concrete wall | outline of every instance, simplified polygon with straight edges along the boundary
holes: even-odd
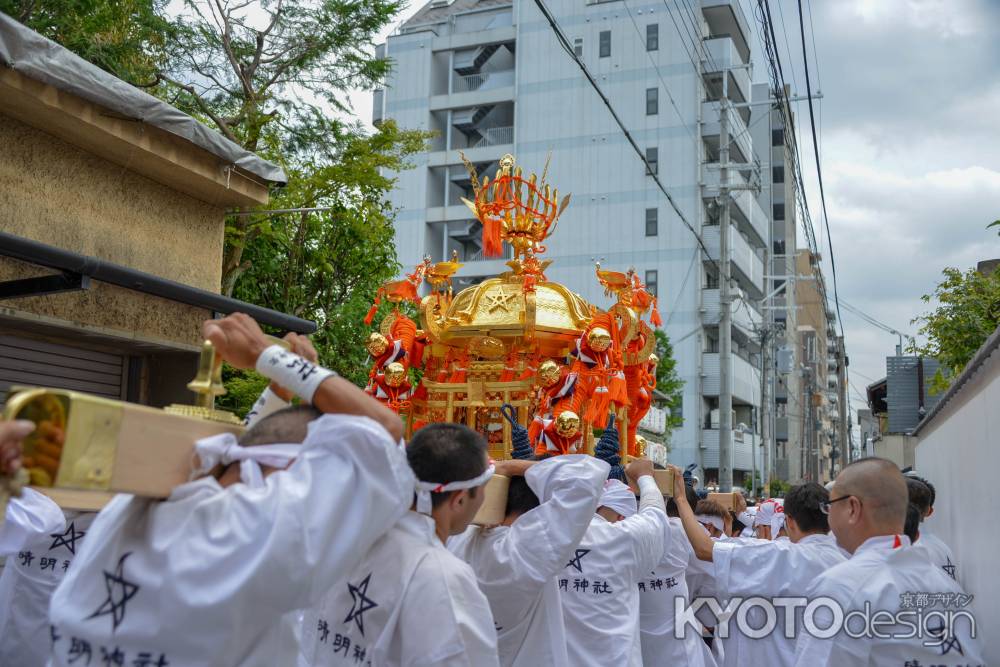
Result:
[[[901,468],[915,466],[915,449],[917,441],[915,437],[899,434],[884,434],[874,444],[874,455],[891,461]]]
[[[203,289],[219,291],[224,228],[223,207],[210,205],[143,177],[6,116],[0,116],[0,226],[4,231],[80,253],[91,255]],[[189,344],[198,343],[200,322],[211,314],[206,311],[102,283],[95,283],[90,291],[21,299],[7,304],[27,312]],[[50,271],[0,258],[0,280],[45,274]]]
[[[997,472],[1000,468],[1000,450],[997,446],[1000,426],[1000,350],[988,358],[980,369],[951,399],[924,429],[918,432],[916,451],[916,470],[936,486],[935,513],[926,522],[927,528],[947,543],[955,553],[960,580],[966,591],[975,596],[971,605],[985,646],[985,664],[1000,664],[1000,633],[986,631],[995,627],[1000,614],[1000,580],[996,575],[996,556],[997,538],[983,518],[990,516],[1000,502],[1000,487],[997,483]]]

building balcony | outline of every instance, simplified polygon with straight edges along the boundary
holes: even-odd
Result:
[[[752,405],[760,405],[760,379],[758,371],[748,362],[734,353],[731,362],[733,383],[732,394],[734,402]],[[719,361],[719,353],[704,352],[702,356],[702,395],[710,397],[718,397],[720,392]]]
[[[752,238],[755,246],[764,246],[767,238],[768,217],[762,208],[751,190],[730,190],[730,195],[733,205],[731,209],[731,219]],[[716,199],[720,194],[721,174],[718,163],[709,163],[704,166],[702,182],[702,198],[707,199]],[[730,169],[728,179],[729,187],[747,185],[747,172]]]
[[[787,441],[789,437],[789,417],[775,417],[775,440],[783,440]]]
[[[753,467],[753,449],[759,445],[759,437],[754,433],[745,433],[734,427],[732,431],[733,435],[733,470],[750,471]],[[703,429],[702,433],[703,457],[703,468],[719,468],[719,429]],[[759,470],[762,461],[758,459],[756,463]]]
[[[761,327],[763,319],[760,313],[753,304],[747,304],[745,308],[740,304],[734,304],[732,315],[732,322],[746,338],[756,339],[756,330]],[[720,289],[704,289],[702,293],[702,321],[704,326],[717,326],[719,322],[721,313],[720,308]]]
[[[701,133],[709,155],[713,161],[718,161],[720,153],[721,113],[721,101],[704,101],[702,105],[702,128]],[[731,110],[729,114],[730,162],[748,163],[753,155],[751,134],[747,129],[746,123],[741,115]]]
[[[706,77],[706,87],[711,98],[718,99],[722,94],[722,86],[721,71],[729,71],[728,93],[731,100],[737,102],[745,102],[751,100],[751,87],[752,83],[749,69],[745,67],[746,61],[741,56],[733,38],[727,35],[705,40],[705,57],[702,63],[702,70]]]
[[[441,111],[445,110],[499,104],[505,102],[512,102],[516,96],[515,85],[511,84],[492,88],[462,91],[458,91],[448,94],[432,95],[429,105],[431,111]]]
[[[702,14],[709,27],[711,36],[728,36],[733,40],[742,62],[748,62],[750,57],[750,43],[751,28],[738,0],[702,0],[701,5]]]
[[[488,71],[464,75],[454,74],[452,82],[452,94],[475,92],[484,92],[500,88],[510,87],[514,86],[515,71],[511,69],[498,71]]]
[[[763,295],[763,261],[735,227],[729,227],[730,239],[731,274],[749,294],[753,298],[760,299]],[[720,249],[720,225],[707,225],[702,228],[702,238],[713,261],[718,262]]]

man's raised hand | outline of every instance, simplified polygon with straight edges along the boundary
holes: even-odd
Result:
[[[246,314],[235,313],[223,318],[204,322],[202,330],[204,338],[212,342],[218,356],[236,368],[253,369],[259,356],[271,344],[256,322]]]

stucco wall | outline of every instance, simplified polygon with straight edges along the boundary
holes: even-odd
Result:
[[[997,538],[988,521],[1000,503],[1000,487],[996,474],[1000,467],[1000,410],[1000,351],[996,351],[919,434],[915,454],[917,471],[935,485],[937,494],[933,514],[926,520],[926,528],[947,543],[953,551],[957,562],[959,580],[967,592],[975,596],[971,605],[985,649],[985,663],[992,665],[1000,664],[1000,633],[994,631],[1000,614],[1000,579],[996,577]]]
[[[219,291],[224,228],[222,207],[209,205],[124,169],[6,116],[0,116],[0,228],[14,234],[114,262],[203,289]],[[198,323],[210,314],[206,311],[97,282],[91,291],[16,300],[16,308],[31,312],[188,343],[198,342]],[[6,279],[44,273],[32,267],[0,258],[0,277]]]

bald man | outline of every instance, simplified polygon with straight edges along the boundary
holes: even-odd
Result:
[[[983,665],[982,649],[969,615],[955,616],[956,606],[934,601],[921,609],[911,602],[914,594],[966,595],[958,584],[927,559],[925,554],[913,548],[903,531],[908,505],[908,490],[903,476],[892,462],[878,458],[866,458],[846,466],[835,481],[829,500],[821,505],[839,546],[851,554],[851,558],[820,575],[806,596],[813,601],[825,597],[812,614],[813,627],[821,629],[833,627],[836,619],[852,614],[847,626],[825,638],[800,633],[796,642],[796,666],[841,665]],[[920,632],[913,633],[913,625],[920,626]],[[835,604],[843,614],[831,611]],[[862,617],[869,619],[867,630]],[[929,615],[933,611],[942,615]]]

